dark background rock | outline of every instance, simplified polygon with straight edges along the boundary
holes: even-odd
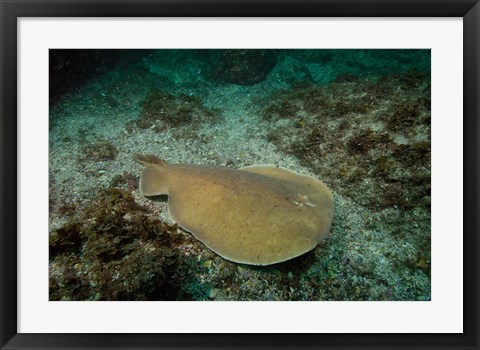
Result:
[[[49,90],[50,94],[49,97],[50,104],[56,102],[60,96],[80,86],[92,78],[106,72],[115,65],[119,58],[119,50],[99,50],[95,49],[91,50],[71,49],[51,49],[49,52],[49,82],[50,86]]]

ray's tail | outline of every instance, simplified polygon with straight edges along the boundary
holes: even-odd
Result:
[[[140,179],[140,191],[146,196],[152,196],[168,194],[168,164],[163,160],[153,155],[144,155],[136,153],[133,155],[133,159],[146,167],[142,172]]]
[[[167,166],[167,162],[164,160],[154,155],[148,154],[145,155],[137,153],[134,153],[132,157],[137,162],[145,166],[151,166],[155,164],[160,166],[163,167]]]

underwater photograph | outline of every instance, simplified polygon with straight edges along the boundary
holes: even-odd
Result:
[[[49,301],[431,301],[431,49],[49,49]]]

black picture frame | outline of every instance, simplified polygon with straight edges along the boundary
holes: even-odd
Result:
[[[430,1],[386,0],[296,0],[183,0],[169,1],[147,0],[99,1],[78,0],[74,1],[43,0],[16,1],[1,0],[1,94],[0,143],[1,147],[0,186],[0,245],[1,249],[0,304],[1,317],[0,344],[2,349],[93,348],[160,348],[164,349],[197,348],[234,348],[238,349],[279,348],[341,348],[346,349],[369,348],[401,349],[406,348],[478,349],[480,329],[478,320],[479,310],[478,296],[479,266],[478,214],[479,86],[480,5],[477,0],[434,0]],[[17,18],[22,17],[168,17],[172,16],[191,17],[240,17],[244,16],[291,17],[463,17],[463,43],[464,165],[464,287],[464,332],[460,334],[109,334],[26,334],[17,332],[17,102]]]

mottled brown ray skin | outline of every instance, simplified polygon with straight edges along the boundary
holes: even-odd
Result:
[[[300,174],[272,165],[261,165],[235,169],[218,166],[178,164],[168,164],[155,156],[134,154],[134,159],[145,166],[140,181],[140,189],[145,196],[167,194],[170,215],[181,227],[190,232],[209,248],[224,258],[235,262],[256,265],[268,265],[288,260],[308,252],[329,235],[330,227],[333,217],[333,199],[330,190],[318,179]]]

